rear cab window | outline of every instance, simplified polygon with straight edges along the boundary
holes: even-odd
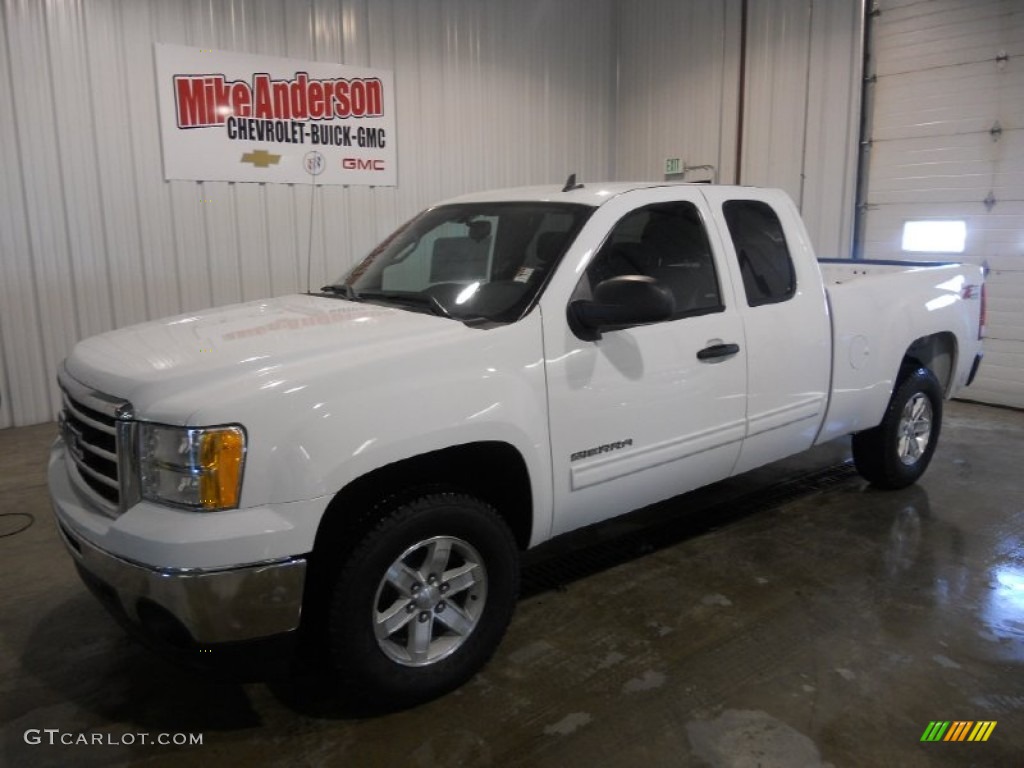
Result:
[[[796,273],[780,220],[774,209],[766,203],[758,200],[730,200],[723,203],[722,209],[736,253],[748,305],[753,307],[784,302],[796,295],[797,284]]]

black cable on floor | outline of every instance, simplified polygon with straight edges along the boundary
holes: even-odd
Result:
[[[13,512],[11,513],[0,513],[0,517],[20,517],[27,518],[27,522],[21,527],[11,531],[0,533],[0,538],[10,537],[20,533],[28,529],[36,521],[33,515],[29,513],[17,512]]]

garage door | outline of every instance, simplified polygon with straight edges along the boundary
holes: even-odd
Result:
[[[867,96],[870,144],[862,242],[864,258],[965,259],[989,265],[987,354],[977,379],[964,396],[986,402],[1024,407],[1024,90],[1024,2],[1018,0],[881,0],[871,20],[869,73],[878,76]],[[919,231],[939,233],[937,245],[904,240],[907,222]],[[957,251],[958,232],[963,232],[963,255],[951,256],[941,250]]]

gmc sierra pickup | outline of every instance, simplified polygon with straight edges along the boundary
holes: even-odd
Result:
[[[520,551],[568,532],[853,433],[855,465],[868,481],[885,489],[907,486],[925,472],[939,437],[943,401],[970,382],[981,356],[983,272],[974,265],[816,260],[796,207],[782,191],[724,186],[569,182],[565,187],[513,189],[461,197],[428,209],[400,228],[336,283],[312,294],[287,296],[204,311],[106,333],[79,343],[58,373],[65,404],[49,467],[49,485],[61,534],[84,579],[116,614],[167,645],[191,649],[315,633],[340,684],[393,705],[412,704],[447,692],[471,677],[494,652],[510,620],[517,599]]]

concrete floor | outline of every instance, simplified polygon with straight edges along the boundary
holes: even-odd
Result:
[[[532,555],[524,571],[526,590],[507,638],[486,670],[459,692],[415,710],[374,718],[353,718],[314,682],[231,684],[177,668],[129,641],[80,583],[55,534],[42,476],[53,425],[0,431],[0,513],[0,677],[0,766],[233,765],[442,766],[1005,766],[1022,764],[1024,752],[1024,413],[955,402],[949,406],[939,451],[921,484],[901,492],[874,492],[842,465],[847,446],[830,446],[562,541]],[[121,734],[200,733],[202,746],[74,745],[26,744],[29,728],[127,742]],[[932,720],[997,721],[986,743],[920,743],[922,733]],[[782,483],[810,474],[816,483]]]

